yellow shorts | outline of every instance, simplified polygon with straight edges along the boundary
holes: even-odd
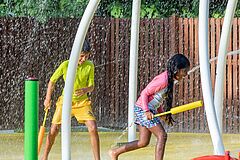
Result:
[[[71,117],[75,117],[79,123],[83,123],[87,120],[96,120],[93,114],[91,106],[91,101],[87,99],[82,101],[77,102],[73,102],[72,105]],[[61,124],[62,112],[63,98],[64,97],[60,96],[57,101],[56,104],[56,109],[52,120],[52,124]]]

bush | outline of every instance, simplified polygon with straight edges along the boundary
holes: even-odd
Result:
[[[40,21],[45,21],[49,18],[56,17],[66,17],[77,18],[82,16],[87,5],[90,0],[27,0],[0,0],[0,16],[18,16],[22,17],[27,16],[34,17]],[[177,0],[173,1],[169,0],[142,0],[141,7],[141,18],[159,18],[168,17],[174,15],[185,18],[193,18],[198,16],[199,0]],[[131,17],[132,0],[105,0],[100,2],[100,5],[97,11],[96,15],[99,16],[118,18],[127,18]],[[220,18],[224,16],[224,12],[227,4],[227,0],[222,0],[220,4],[217,0],[210,0],[209,9],[210,7],[209,16],[215,18]],[[240,4],[238,3],[235,15],[236,17],[240,17]]]

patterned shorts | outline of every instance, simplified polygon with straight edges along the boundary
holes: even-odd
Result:
[[[156,117],[151,120],[146,120],[144,113],[145,113],[142,109],[142,108],[135,105],[134,108],[135,120],[135,124],[140,125],[144,127],[149,128],[153,127],[160,123],[161,123],[159,118],[157,117]],[[154,113],[152,114],[157,114],[157,111],[154,109],[150,109],[150,112]]]

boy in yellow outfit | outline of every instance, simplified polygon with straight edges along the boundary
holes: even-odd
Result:
[[[88,97],[87,93],[93,92],[94,86],[94,64],[88,60],[90,53],[90,47],[89,43],[85,40],[83,47],[78,63],[74,85],[74,92],[72,96],[72,109],[71,116],[75,117],[79,123],[85,123],[88,129],[90,136],[93,153],[95,160],[100,160],[100,150],[99,139],[96,122],[95,118],[93,114],[91,106],[91,102]],[[52,124],[51,128],[47,137],[46,144],[42,160],[48,160],[48,155],[59,131],[61,123],[62,113],[63,98],[64,90],[61,95],[58,99],[56,105],[56,109],[52,120]],[[46,97],[44,102],[45,110],[50,108],[51,98],[52,93],[54,89],[55,84],[60,77],[63,77],[64,81],[66,80],[67,70],[69,62],[68,60],[61,63],[50,79],[48,85]]]

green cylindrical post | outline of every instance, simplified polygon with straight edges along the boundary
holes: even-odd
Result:
[[[24,104],[25,102],[24,117],[24,160],[38,160],[38,115],[39,87],[38,79],[34,78],[29,78],[25,80],[25,97]]]

